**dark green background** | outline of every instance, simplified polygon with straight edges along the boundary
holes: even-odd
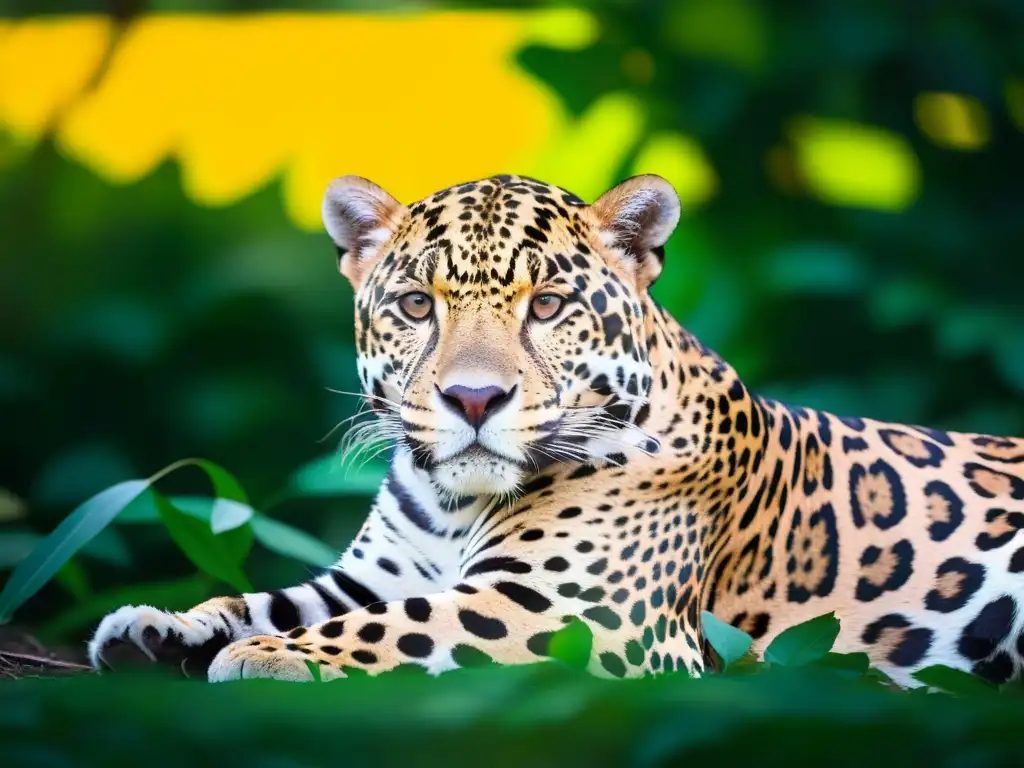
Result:
[[[681,2],[609,2],[588,4],[602,22],[599,40],[579,54],[532,47],[517,54],[525,70],[552,85],[575,115],[611,90],[630,90],[652,107],[646,130],[679,129],[699,140],[720,177],[720,191],[709,204],[685,218],[668,249],[669,266],[654,293],[691,329],[731,361],[753,388],[788,400],[845,414],[1004,434],[1024,434],[1024,133],[1010,121],[1003,93],[1008,76],[1024,77],[1024,4],[1010,0],[754,3],[767,42],[754,67],[682,52],[672,34]],[[333,449],[334,441],[318,442],[355,404],[325,388],[355,389],[350,289],[337,272],[327,236],[300,233],[286,218],[273,185],[227,209],[202,209],[185,199],[173,164],[130,187],[111,187],[44,144],[0,172],[0,486],[23,502],[24,517],[0,525],[0,553],[23,532],[45,533],[87,496],[117,481],[146,475],[179,458],[202,455],[234,471],[259,507],[300,465]],[[903,134],[921,162],[922,191],[914,204],[898,214],[842,208],[778,190],[765,171],[765,154],[782,140],[790,116],[803,113],[859,121]],[[195,572],[159,527],[125,526],[106,536],[93,553],[23,608],[17,619],[77,643],[118,585],[181,579]],[[988,109],[991,141],[979,152],[961,152],[932,145],[913,122],[912,101],[921,91],[953,91],[978,98]],[[291,500],[273,513],[339,547],[367,507],[365,496]],[[104,3],[0,0],[0,14],[71,10],[234,10],[273,7],[270,3]],[[258,587],[278,586],[303,577],[307,568],[258,550],[247,568]],[[634,49],[648,50],[656,66],[653,81],[636,83],[621,62]],[[198,591],[193,582],[176,581],[168,593],[185,603]],[[171,481],[171,490],[202,490],[199,478]],[[306,8],[365,7],[322,1],[289,5]],[[75,605],[77,620],[51,624]]]

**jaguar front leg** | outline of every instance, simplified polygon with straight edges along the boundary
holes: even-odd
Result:
[[[292,631],[287,637],[260,636],[233,643],[220,652],[211,665],[208,679],[215,681],[261,677],[300,681],[313,680],[309,664],[316,664],[324,680],[344,676],[344,668],[355,667],[374,675],[407,663],[422,666],[432,674],[489,661],[508,665],[546,661],[551,637],[575,616],[588,624],[594,635],[588,670],[597,676],[632,677],[659,670],[650,664],[658,654],[648,650],[655,635],[664,641],[665,617],[648,614],[645,621],[634,603],[627,616],[614,600],[593,601],[598,588],[583,581],[588,572],[580,567],[581,574],[564,574],[583,583],[553,581],[540,574],[516,578],[505,572],[492,580],[479,574],[441,593],[375,604],[340,618]],[[679,667],[698,675],[703,668],[703,658],[696,642],[683,642],[689,637],[699,637],[699,628],[687,626],[672,643]],[[488,566],[506,566],[522,572],[528,566],[520,559],[498,556],[486,562]],[[560,557],[546,562],[561,569]]]
[[[179,666],[188,675],[204,673],[217,652],[235,640],[257,634],[281,633],[304,623],[340,615],[382,599],[379,595],[351,577],[343,567],[344,557],[338,565],[311,582],[283,590],[213,598],[180,613],[164,611],[151,606],[124,606],[103,619],[88,645],[89,659],[95,669],[114,669],[143,660]]]
[[[540,589],[510,581],[490,583],[472,579],[442,593],[374,604],[349,615],[292,631],[285,636],[258,636],[235,642],[220,651],[209,668],[210,681],[263,677],[299,681],[313,680],[307,661],[319,666],[322,680],[344,676],[343,667],[356,667],[374,675],[411,662],[436,673],[491,660],[503,664],[520,664],[545,660],[548,639],[572,617]]]
[[[283,635],[300,626],[315,624],[381,602],[437,590],[457,579],[463,533],[479,509],[471,503],[455,514],[445,513],[422,474],[415,470],[407,454],[399,454],[365,524],[337,564],[318,577],[302,585],[269,592],[214,598],[181,613],[166,612],[150,606],[125,606],[104,617],[88,646],[89,656],[94,668],[113,667],[131,659],[180,664],[187,674],[205,673],[213,656],[230,643],[256,635]]]

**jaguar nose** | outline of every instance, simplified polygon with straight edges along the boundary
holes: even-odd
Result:
[[[450,385],[442,391],[438,390],[441,397],[448,407],[460,415],[474,428],[478,428],[494,413],[511,400],[515,390],[515,385],[509,391],[497,386],[488,386],[476,388],[459,385]]]

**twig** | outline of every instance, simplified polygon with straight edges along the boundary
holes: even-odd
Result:
[[[14,661],[20,664],[31,664],[41,666],[47,666],[79,671],[92,671],[92,667],[77,663],[58,660],[29,654],[25,654],[6,651],[0,651],[0,659],[4,659]]]

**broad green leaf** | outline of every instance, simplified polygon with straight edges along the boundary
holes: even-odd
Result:
[[[741,630],[720,620],[707,611],[703,611],[701,616],[704,635],[715,651],[722,659],[726,667],[743,657],[749,649],[753,641],[749,635]]]
[[[240,528],[216,535],[207,524],[176,508],[163,496],[155,493],[155,499],[160,516],[174,541],[192,562],[204,572],[229,584],[240,592],[251,592],[253,589],[241,566],[252,544],[252,531],[248,528]]]
[[[296,471],[290,479],[287,495],[294,496],[345,496],[350,495],[373,496],[378,492],[387,473],[388,465],[384,462],[375,460],[368,462],[364,465],[344,466],[338,454],[331,454],[311,461]]]
[[[140,495],[149,485],[148,480],[131,480],[113,486],[95,495],[76,509],[15,568],[0,595],[0,623],[6,623],[14,611],[46,584],[69,559],[113,520],[123,509]]]
[[[175,469],[190,465],[200,468],[205,472],[213,487],[215,497],[219,499],[226,499],[248,505],[248,499],[241,486],[233,476],[217,464],[204,459],[187,459],[170,466],[153,478],[154,482],[159,477]]]
[[[82,554],[91,558],[122,567],[130,565],[132,561],[132,554],[127,545],[114,529],[107,527],[82,548]],[[27,557],[44,538],[41,534],[29,531],[12,530],[0,533],[0,570],[11,569]]]
[[[137,524],[135,523],[149,524],[160,523],[161,521],[155,497],[156,491],[147,490],[117,518],[117,523]],[[176,508],[200,520],[211,523],[217,500],[207,496],[199,496],[183,495],[167,497]]]
[[[193,458],[176,462],[162,469],[149,478],[147,483],[151,485],[175,471],[192,465],[204,471],[214,490],[213,497],[195,496],[175,496],[172,503],[182,511],[209,522],[215,531],[225,531],[242,526],[251,518],[254,512],[242,487],[232,475],[215,463],[202,459]],[[152,494],[144,493],[119,516],[119,523],[151,523],[160,521],[158,503]]]
[[[968,672],[944,665],[936,664],[919,670],[912,675],[914,679],[928,686],[940,689],[950,694],[966,696],[990,694],[996,693],[997,689],[985,680]]]
[[[571,623],[557,632],[550,638],[547,655],[577,669],[585,670],[590,660],[593,639],[591,630],[585,623],[577,619],[573,619]]]
[[[253,513],[248,522],[257,541],[266,548],[280,555],[297,560],[316,567],[328,567],[337,561],[339,554],[337,550],[304,531],[277,520],[258,513]],[[169,498],[171,504],[179,510],[197,519],[212,523],[218,501],[207,497],[189,496],[174,496]],[[139,503],[133,504],[125,514],[126,520],[119,517],[118,522],[141,523],[155,523],[161,521],[152,492],[147,492]]]
[[[316,567],[328,567],[337,561],[339,553],[327,544],[299,529],[269,517],[257,514],[251,519],[251,527],[257,541],[268,549],[280,555],[300,561]]]
[[[147,488],[139,497],[125,508],[122,513],[117,516],[116,523],[121,524],[151,524],[160,522],[159,514],[153,496],[153,492]],[[179,500],[186,497],[173,497],[175,505],[184,510],[186,508],[178,504]]]
[[[219,498],[214,501],[210,519],[211,530],[215,533],[221,533],[241,527],[250,521],[254,514],[254,510],[248,505],[228,498]]]
[[[804,665],[819,660],[829,652],[839,632],[840,624],[834,613],[830,613],[789,628],[782,632],[770,643],[765,652],[765,660],[772,664],[791,667]]]
[[[149,478],[150,485],[180,469],[191,466],[199,468],[205,473],[213,488],[213,496],[217,501],[224,500],[236,503],[244,507],[249,507],[248,499],[242,487],[232,475],[215,463],[204,459],[190,458],[175,462],[160,470]],[[228,523],[239,517],[239,509],[233,509],[224,513],[228,518]]]

